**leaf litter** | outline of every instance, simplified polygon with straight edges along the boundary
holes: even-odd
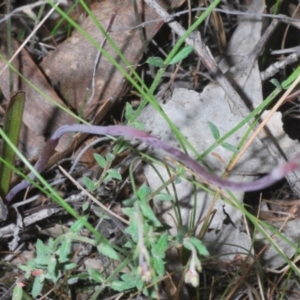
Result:
[[[41,66],[50,81],[64,101],[63,103],[54,90],[45,80],[44,76],[30,59],[24,49],[21,57],[25,59],[25,65],[31,66],[34,74],[38,74],[37,86],[41,82],[50,97],[62,105],[66,104],[77,112],[83,112],[86,118],[95,112],[94,118],[101,121],[112,106],[117,103],[120,96],[124,94],[123,88],[124,84],[123,80],[102,57],[96,73],[95,93],[90,105],[86,104],[88,97],[95,62],[96,50],[92,47],[88,53],[93,54],[86,57],[82,51],[82,44],[90,46],[81,35],[75,33],[51,54],[46,57]],[[163,107],[165,111],[180,130],[196,148],[199,153],[204,152],[215,140],[212,131],[209,127],[209,122],[215,125],[221,135],[229,130],[242,120],[228,103],[224,92],[216,84],[210,83],[201,94],[184,89],[176,89],[171,98]],[[255,107],[262,101],[262,91],[257,62],[248,61],[242,58],[242,63],[234,58],[242,56],[246,58],[251,45],[256,45],[260,38],[261,20],[256,20],[254,27],[253,20],[241,21],[229,45],[227,54],[230,55],[229,64],[227,59],[220,63],[223,71],[227,68],[233,79]],[[210,225],[212,235],[206,234],[205,238],[211,254],[220,255],[221,259],[223,254],[241,252],[246,255],[251,251],[251,239],[246,233],[242,225],[242,213],[220,200],[215,205],[216,213]],[[76,123],[75,119],[64,113],[60,116],[53,113],[55,106],[48,106],[43,98],[39,103],[43,103],[42,109],[46,114],[42,116],[34,104],[27,108],[28,118],[23,121],[33,133],[31,143],[27,133],[22,135],[29,139],[24,140],[28,158],[36,157],[45,144],[45,137],[50,135],[59,127],[64,124]],[[251,181],[260,174],[270,172],[276,164],[259,140],[255,140],[231,173],[229,178],[241,182]],[[141,119],[152,134],[171,144],[176,145],[176,141],[165,123],[161,121],[148,106],[143,113]],[[232,156],[232,152],[220,145],[205,157],[205,162],[219,177],[223,174]],[[273,125],[269,125],[273,136],[277,138],[282,149],[288,158],[294,156],[297,143],[288,139],[282,129],[280,116],[275,114],[271,121]],[[181,184],[176,185],[177,196],[182,202],[182,216],[186,225],[191,217],[191,209],[187,207],[195,205],[192,201],[193,185],[187,181],[182,180]],[[198,191],[197,196],[197,214],[196,219],[200,219],[207,214],[211,196],[203,191]],[[106,8],[110,13],[113,1],[96,4],[91,8],[98,18],[99,8],[101,4],[104,13],[99,16],[102,25],[106,26],[109,13],[105,14]],[[172,226],[175,232],[176,225],[170,217],[170,207],[157,201],[156,206],[163,219]],[[132,45],[136,45],[135,40],[128,48],[128,54],[132,55],[131,64],[136,64],[140,58],[138,54],[143,48],[142,42],[137,38],[139,45],[138,50]],[[95,39],[99,42],[103,41],[103,36],[93,27],[94,23],[88,17],[81,25],[93,35],[95,31]],[[271,257],[275,253],[269,254],[267,250],[262,258],[268,262],[268,268],[278,268],[283,262]],[[131,35],[126,36],[125,43],[118,31],[117,24],[124,22],[124,18],[114,23],[116,32],[111,33],[114,41],[121,39],[120,46],[126,49],[126,43]],[[242,129],[225,141],[236,148],[240,139],[246,129]],[[152,190],[161,185],[154,177],[149,165],[145,170]],[[45,131],[45,123],[50,119],[50,115],[56,115],[58,121]],[[255,8],[254,12],[261,13],[263,7],[261,1],[254,1],[251,9]],[[43,121],[41,124],[32,122],[32,113],[35,109]],[[224,262],[232,262],[236,257],[232,255],[224,255]],[[25,86],[30,99],[37,99],[37,95],[31,95],[32,91]],[[6,86],[1,87],[2,91],[7,91],[5,99],[9,99],[8,86],[6,81]],[[169,178],[165,168],[158,167],[159,172]],[[234,193],[239,202],[243,200],[243,193]],[[31,81],[36,78],[29,72],[24,74]],[[289,222],[285,234],[289,231],[296,232]],[[227,247],[222,243],[228,241],[236,246]],[[128,29],[137,23],[130,23],[133,19],[129,17]],[[232,220],[230,225],[224,224],[228,216]],[[150,20],[156,17],[150,13],[146,15]],[[246,49],[241,49],[235,45],[246,45]],[[286,252],[287,247],[284,243],[281,248]],[[152,27],[152,35],[158,28]],[[296,251],[292,250],[288,255],[290,257]],[[77,56],[71,56],[78,50]],[[131,5],[124,4],[128,9]],[[161,213],[167,208],[168,212]],[[242,37],[242,41],[235,38]],[[209,246],[209,242],[216,243]],[[83,55],[86,59],[83,64]]]

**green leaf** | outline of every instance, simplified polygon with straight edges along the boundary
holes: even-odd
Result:
[[[140,291],[142,291],[143,288],[145,284],[140,278],[137,278],[136,284],[136,288]],[[154,298],[155,300],[155,297]]]
[[[31,274],[31,273],[33,269],[31,266],[27,265],[19,265],[18,268],[25,272],[25,277],[26,279],[30,278]]]
[[[53,238],[49,238],[48,241],[48,247],[51,249],[55,249],[55,242]]]
[[[142,213],[148,220],[152,221],[154,226],[158,227],[162,226],[162,225],[156,217],[151,207],[146,203],[142,201],[139,202]]]
[[[121,281],[113,281],[110,286],[110,288],[116,291],[120,292],[125,291],[131,288],[126,284],[128,283]]]
[[[220,134],[218,129],[212,122],[208,122],[208,124],[213,136],[215,139],[216,140],[218,140],[220,138]]]
[[[121,139],[117,141],[113,149],[113,153],[117,154],[116,155],[121,153],[128,149],[128,141]],[[129,125],[132,126],[132,125],[133,124]],[[116,157],[114,156],[113,156],[114,158]]]
[[[57,261],[55,258],[56,257],[51,256],[48,263],[48,274],[52,276],[50,277],[54,277],[58,275],[56,273]]]
[[[79,279],[80,279],[79,276],[75,275],[76,276],[72,276],[67,279],[67,284],[69,285],[73,285],[77,283],[78,283]]]
[[[88,272],[91,277],[94,281],[98,283],[102,283],[104,280],[105,279],[102,274],[98,271],[94,269],[90,268],[88,268]]]
[[[86,187],[89,191],[93,191],[97,189],[98,188],[98,184],[93,181],[89,178],[85,176],[83,176],[83,181]]]
[[[274,78],[273,77],[270,81],[280,92],[282,89],[282,87],[278,80]]]
[[[228,150],[234,153],[238,153],[239,151],[236,147],[232,145],[225,142],[224,142],[220,145],[227,150]]]
[[[102,243],[98,245],[97,248],[100,253],[114,260],[120,260],[120,258],[118,254],[111,246],[107,244]]]
[[[176,174],[180,175],[184,175],[186,173],[186,169],[184,168],[180,165],[179,164],[176,168]]]
[[[111,286],[110,287],[116,291],[122,292],[136,287],[141,281],[139,279],[136,275],[132,276],[131,274],[122,274],[121,277],[122,281],[118,281],[118,280],[112,282]],[[142,284],[141,288],[143,286],[143,282]]]
[[[157,294],[154,288],[152,287],[147,288],[143,289],[143,294],[148,297],[154,299],[156,299]]]
[[[109,220],[112,218],[108,216],[108,214],[103,212],[101,208],[95,207],[93,210],[96,216],[102,219]]]
[[[39,256],[41,257],[36,257],[33,261],[29,261],[32,262],[32,266],[34,266],[36,268],[43,268],[47,266],[48,265],[49,257],[47,256],[43,257]],[[29,265],[29,262],[28,263]]]
[[[130,120],[134,114],[134,111],[131,104],[128,102],[126,102],[125,113],[125,118],[127,121],[131,121]]]
[[[149,58],[148,58],[146,62],[150,65],[152,65],[156,67],[163,68],[167,67],[166,66],[162,58],[158,57],[151,57]]]
[[[68,257],[71,251],[71,242],[70,238],[66,237],[62,242],[60,247],[59,248],[59,262],[62,263],[63,263],[69,260]]]
[[[137,275],[126,274],[122,274],[121,277],[121,278],[127,285],[129,290],[130,289],[136,287],[136,284],[139,278],[138,279]]]
[[[63,270],[67,271],[70,270],[71,270],[78,267],[79,266],[75,263],[74,262],[70,263],[67,263],[63,265]]]
[[[163,260],[165,257],[166,250],[168,249],[168,236],[167,232],[164,232],[156,243],[153,243],[151,250],[151,255],[153,259],[153,262],[154,268],[158,275],[161,276],[163,275],[165,270],[164,266],[164,262]]]
[[[129,224],[129,225],[125,230],[125,232],[129,234],[134,242],[137,242],[138,240],[138,228],[139,224],[138,224],[135,210],[132,208],[122,208],[122,211],[127,215],[130,217]]]
[[[138,199],[134,194],[131,198],[127,199],[122,202],[123,205],[128,207],[132,207],[134,204]]]
[[[191,237],[187,240],[192,244],[193,244],[196,249],[198,253],[199,254],[204,256],[208,256],[209,254],[208,250],[207,249],[203,243],[198,239],[194,237]]]
[[[79,274],[76,274],[69,277],[68,276],[67,283],[71,285],[74,284],[76,284],[80,279],[83,282],[87,282],[87,281],[90,277],[88,273],[83,273]]]
[[[40,261],[36,258],[32,260],[29,260],[26,264],[32,268],[32,272],[33,271],[36,269],[43,268],[47,266],[49,258],[45,258],[42,262],[41,264]]]
[[[104,169],[107,164],[107,162],[104,157],[103,157],[100,155],[96,153],[94,153],[94,157],[97,162],[102,169]]]
[[[51,249],[47,246],[46,246],[39,238],[36,243],[36,258],[33,260],[37,263],[43,265],[48,265],[48,260],[49,262],[50,257],[52,254],[52,249]]]
[[[107,172],[107,174],[104,180],[104,182],[106,182],[113,179],[122,180],[122,177],[118,170],[114,169],[109,169]]]
[[[85,226],[84,223],[85,222],[88,220],[88,216],[86,215],[84,216],[83,216],[76,220],[74,224],[70,227],[70,232],[76,233],[80,233],[78,232]]]
[[[48,263],[48,273],[46,274],[46,278],[47,278],[54,282],[55,283],[57,283],[59,278],[60,278],[61,274],[62,273],[58,272],[57,265],[57,260],[53,257],[52,256]]]
[[[160,193],[156,195],[155,198],[156,199],[162,201],[171,201],[175,198],[173,196],[167,193]]]
[[[167,232],[164,232],[160,237],[158,241],[157,241],[153,247],[154,252],[153,253],[154,255],[158,255],[162,258],[166,257],[165,256],[165,253],[168,248],[168,236]]]
[[[178,52],[169,63],[170,65],[175,64],[183,60],[184,59],[193,51],[194,47],[195,46],[187,46],[185,47]]]
[[[110,162],[108,163],[113,162],[114,158],[115,160],[115,155],[113,155],[113,154],[109,152],[109,153],[106,154],[106,158],[107,162]]]
[[[135,217],[135,211],[133,207],[125,207],[127,208],[122,208],[122,212],[128,216],[130,217],[130,219]]]
[[[90,203],[86,201],[86,203],[85,201],[82,205],[82,209],[84,212],[89,208],[90,204]]]
[[[43,287],[43,283],[39,277],[35,277],[33,284],[31,294],[32,292],[32,296],[35,300],[40,293]]]
[[[145,131],[146,127],[145,129],[145,124],[143,122],[139,121],[136,121],[134,122],[130,125],[142,131]]]
[[[152,260],[153,260],[153,265],[156,272],[159,276],[163,276],[165,272],[164,263],[163,259],[160,257],[156,257],[154,256]]]
[[[146,201],[147,200],[147,196],[151,194],[151,189],[145,184],[143,184],[139,189],[137,192],[137,194],[138,198],[142,201]]]
[[[22,300],[23,294],[23,288],[18,284],[20,283],[17,283],[14,288],[13,291],[12,296],[12,300]]]
[[[17,146],[18,143],[21,126],[25,100],[25,92],[17,92],[12,96],[8,107],[5,115],[5,119],[3,129],[13,145]],[[3,198],[7,194],[9,189],[12,173],[12,169],[8,165],[4,164],[0,164],[0,194]],[[15,153],[9,145],[5,141],[3,144],[2,153],[1,157],[10,165],[14,165]]]

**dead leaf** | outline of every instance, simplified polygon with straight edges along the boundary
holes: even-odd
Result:
[[[84,117],[91,119],[98,110],[98,115],[101,111],[101,106],[105,103],[110,105],[104,106],[106,112],[111,106],[117,102],[122,94],[124,85],[123,75],[103,56],[102,56],[95,75],[95,88],[94,95],[90,103],[88,103],[89,98],[92,93],[91,86],[93,75],[93,71],[98,50],[89,42],[79,32],[75,31],[70,38],[60,45],[43,60],[41,66],[51,82],[63,97],[66,102],[78,112],[84,111]],[[92,5],[92,12],[104,28],[107,28],[113,13],[117,12],[111,31],[109,35],[128,60],[131,65],[135,66],[139,61],[143,52],[146,48],[148,42],[158,30],[162,24],[151,23],[142,28],[131,29],[139,24],[139,18],[145,22],[150,20],[157,19],[157,15],[146,5],[141,1],[137,1],[139,15],[136,17],[131,0],[121,1],[113,0],[115,1],[107,1],[97,2]],[[82,28],[100,45],[103,43],[104,37],[93,20],[89,16],[81,24]],[[126,68],[111,46],[107,43],[105,49],[110,54],[124,67]],[[182,1],[177,1],[178,6]],[[143,36],[143,31],[145,34],[145,39]]]
[[[53,132],[61,126],[67,124],[71,124],[77,121],[68,114],[60,109],[53,103],[50,102],[42,95],[23,80],[14,72],[13,79],[13,90],[16,91],[20,90],[24,91],[26,95],[26,99],[23,117],[23,124],[20,135],[19,145],[19,149],[25,154],[28,159],[31,159],[38,156],[43,148],[44,148],[47,137],[51,136]],[[65,106],[56,93],[47,81],[42,73],[24,48],[13,63],[14,67],[22,73],[30,82],[32,84],[49,96],[55,102],[63,106]],[[10,99],[9,80],[9,72],[7,68],[0,78],[0,87],[3,94],[6,99]],[[70,134],[69,137],[64,137],[64,141],[60,142],[57,149],[60,151],[65,149],[68,145]],[[15,52],[19,46],[16,41],[13,41],[13,48]],[[4,68],[5,62],[0,59],[0,69]],[[6,53],[4,46],[1,49],[2,54]]]
[[[86,103],[88,98],[87,93],[91,86],[92,78],[97,50],[94,46],[89,43],[81,34],[75,31],[70,38],[60,45],[44,59],[41,66],[48,77],[50,81],[64,98],[67,103],[76,109],[80,114],[84,109],[84,115],[91,119],[94,114],[94,124],[99,124],[124,93],[126,86],[123,75],[118,72],[106,58],[102,56],[95,77],[95,93],[90,105]],[[139,61],[147,45],[141,38],[141,28],[130,29],[134,26],[138,24],[134,11],[131,0],[121,1],[114,0],[95,3],[92,8],[94,14],[105,29],[111,18],[113,12],[117,10],[117,15],[114,21],[110,35],[119,48],[131,64],[135,66]],[[90,17],[89,17],[82,22],[81,27],[86,30],[100,45],[105,39]],[[47,169],[57,162],[73,150],[86,136],[86,134],[79,134],[74,137],[73,142],[69,149],[52,157],[47,164]],[[138,1],[138,10],[144,22],[160,17],[142,2]],[[149,42],[164,22],[151,23],[143,27],[147,41]],[[118,62],[120,59],[116,55],[109,44],[107,42],[105,48]],[[172,8],[176,5],[181,5],[184,0],[178,0],[175,2],[170,0],[165,2],[171,3]]]
[[[45,58],[41,65],[55,89],[63,96],[65,103],[73,108],[81,115],[83,110],[86,117],[92,112],[98,114],[95,123],[99,123],[123,93],[124,82],[123,77],[108,60],[102,57],[95,78],[95,94],[90,104],[86,104],[89,94],[97,49],[91,44],[79,33],[75,31],[72,36],[59,46]],[[29,160],[39,155],[45,144],[45,140],[52,134],[54,130],[63,125],[76,123],[75,119],[51,103],[21,80],[14,74],[14,89],[25,91],[27,100],[24,113],[24,125],[21,130],[20,141],[20,148]],[[139,60],[147,44],[141,38],[140,32],[144,31],[149,41],[163,23],[158,24],[152,23],[142,28],[131,30],[132,27],[138,24],[132,5],[132,1],[128,0],[120,2],[116,0],[93,3],[92,9],[99,22],[106,27],[114,10],[118,12],[116,19],[113,25],[111,36],[131,64],[135,65]],[[44,92],[60,105],[65,105],[54,90],[45,79],[44,76],[31,59],[26,50],[23,49],[20,55],[14,61],[14,66],[33,84]],[[87,136],[82,134],[75,137],[72,146],[70,136],[64,136],[56,149],[59,153],[49,162],[48,166],[52,165],[71,151]],[[101,44],[104,38],[90,17],[82,21],[82,28],[88,32],[95,40]],[[141,2],[138,2],[139,12],[143,17],[144,21],[156,19],[157,15]],[[9,97],[8,70],[1,75],[0,87],[7,100]],[[111,47],[108,46],[104,48],[119,61]],[[182,4],[181,0],[175,2],[170,1],[173,6]],[[0,61],[0,68],[4,68],[5,62]],[[19,46],[14,41],[14,51]],[[4,46],[1,53],[6,53]]]

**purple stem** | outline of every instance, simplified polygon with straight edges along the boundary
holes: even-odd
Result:
[[[220,178],[212,174],[190,157],[177,148],[170,145],[147,133],[132,127],[118,125],[110,126],[95,126],[89,125],[75,124],[73,125],[65,125],[59,128],[53,135],[42,152],[34,167],[38,172],[42,172],[44,169],[50,157],[53,155],[59,140],[63,134],[70,132],[79,132],[100,135],[123,136],[130,139],[136,139],[146,143],[154,147],[155,148],[162,149],[171,156],[185,165],[206,181],[221,188],[240,191],[251,191],[260,190],[269,186],[281,179],[288,173],[293,171],[300,167],[300,153],[295,156],[292,160],[288,161],[285,165],[276,168],[268,175],[260,179],[246,183],[233,182],[225,179]],[[9,191],[6,197],[7,202],[10,202],[18,192],[28,187],[31,184],[26,180],[24,180]],[[33,173],[29,173],[29,178],[34,179],[35,177]]]

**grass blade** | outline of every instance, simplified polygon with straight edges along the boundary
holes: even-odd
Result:
[[[22,119],[25,101],[25,92],[16,92],[12,97],[8,108],[6,113],[4,125],[4,131],[13,144],[14,144],[16,147],[19,139],[20,128],[21,130]],[[0,192],[1,196],[5,196],[8,192],[11,178],[12,174],[12,169],[4,164],[0,164]],[[4,141],[2,154],[2,158],[10,164],[14,166],[15,153],[8,144]]]

